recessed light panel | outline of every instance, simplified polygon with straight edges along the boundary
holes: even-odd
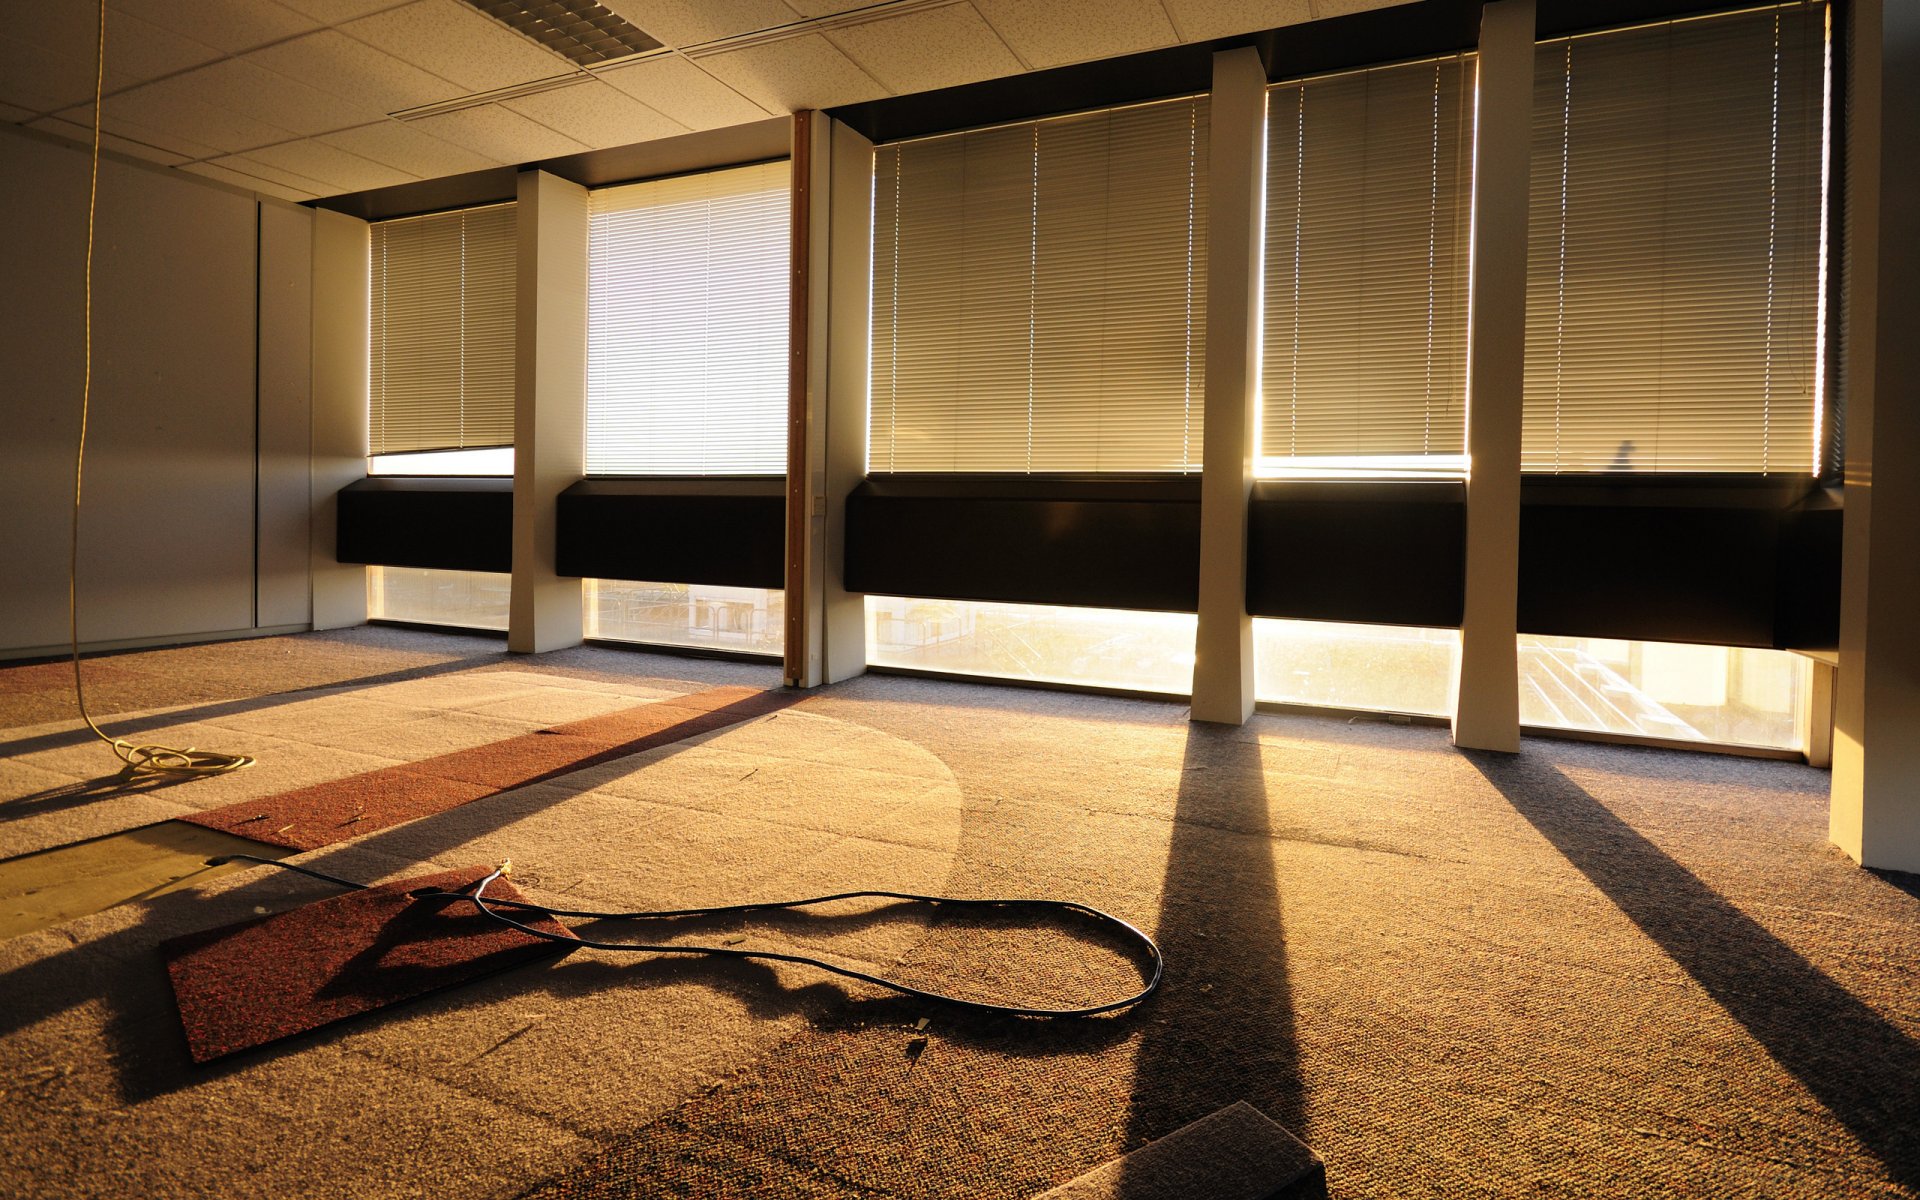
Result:
[[[663,44],[594,0],[466,0],[467,4],[526,37],[586,68],[660,48]]]

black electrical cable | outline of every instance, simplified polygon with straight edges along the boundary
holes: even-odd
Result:
[[[643,910],[627,912],[558,909],[531,902],[488,898],[484,890],[510,870],[505,863],[466,891],[426,888],[411,893],[416,900],[457,900],[472,903],[478,911],[499,923],[544,940],[611,951],[714,956],[793,963],[869,983],[903,995],[973,1011],[1002,1015],[1048,1018],[1086,1017],[1122,1010],[1143,1002],[1158,989],[1165,962],[1156,942],[1133,924],[1096,908],[1073,901],[1042,898],[960,898],[888,891],[851,891],[796,900],[750,903],[675,910]],[[537,929],[504,914],[503,908],[553,919],[564,917],[600,920],[651,920],[797,909],[842,900],[865,898],[888,899],[955,908],[1047,908],[1078,913],[1118,928],[1126,938],[1140,947],[1151,969],[1145,987],[1129,997],[1097,1005],[1071,1008],[1040,1008],[972,1000],[920,988],[806,956],[770,951],[683,944],[646,944],[602,941]],[[210,866],[243,860],[281,868],[348,888],[363,889],[369,886],[287,862],[244,854],[233,854],[207,860]]]

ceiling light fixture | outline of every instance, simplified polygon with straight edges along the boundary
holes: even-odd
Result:
[[[464,0],[471,7],[582,67],[592,67],[661,48],[662,43],[594,0]]]

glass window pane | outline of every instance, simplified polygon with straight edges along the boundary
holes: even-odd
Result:
[[[1798,750],[1805,744],[1799,715],[1810,678],[1808,659],[1785,651],[1681,644],[1522,635],[1519,640],[1522,725]]]
[[[587,579],[583,581],[584,631],[587,638],[780,655],[784,646],[784,590]]]
[[[514,472],[514,448],[509,446],[478,449],[375,455],[368,459],[369,475],[491,477],[511,476]]]
[[[871,665],[1188,695],[1191,689],[1196,619],[1193,615],[984,602],[870,596],[866,599],[868,619],[868,660]]]
[[[376,566],[368,568],[368,618],[501,631],[507,630],[510,601],[510,574]]]
[[[1456,630],[1265,619],[1253,620],[1257,700],[1334,708],[1445,716],[1451,713],[1451,689],[1460,642]]]

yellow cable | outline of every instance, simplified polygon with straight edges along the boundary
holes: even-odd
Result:
[[[253,764],[251,756],[128,742],[105,734],[88,714],[84,693],[77,626],[77,577],[82,483],[89,408],[92,359],[92,270],[95,233],[95,213],[100,155],[106,25],[106,0],[100,0],[92,140],[91,170],[86,232],[85,278],[83,293],[84,331],[84,362],[79,434],[77,446],[69,563],[69,620],[75,692],[80,715],[93,734],[112,748],[129,776],[166,774],[194,776],[227,773]]]

